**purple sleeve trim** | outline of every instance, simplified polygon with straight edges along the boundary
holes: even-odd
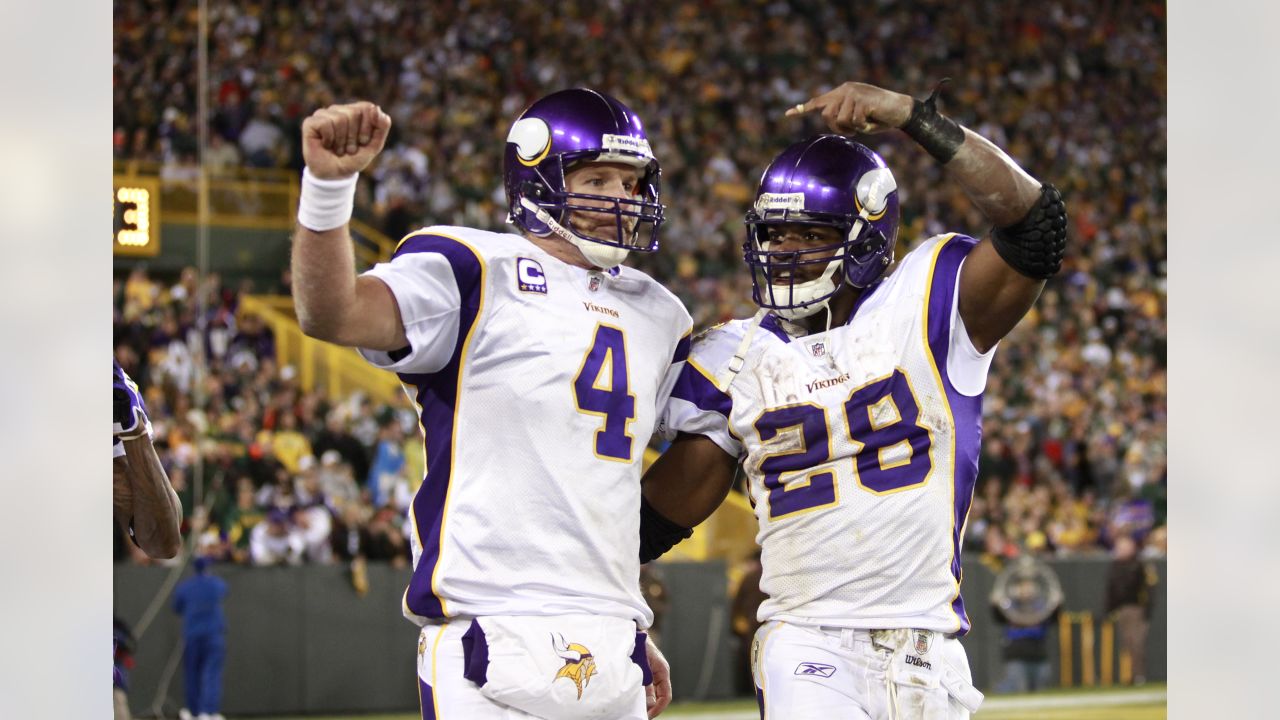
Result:
[[[686,334],[679,341],[674,352],[672,360],[672,365],[687,360],[690,349],[690,335]]]
[[[424,234],[407,237],[396,251],[396,256],[411,252],[435,252],[445,257],[452,268],[460,295],[459,325],[456,344],[448,363],[439,371],[429,374],[399,373],[401,380],[416,387],[415,399],[422,410],[421,416],[428,464],[425,478],[412,503],[412,510],[422,553],[412,576],[405,600],[411,612],[419,616],[439,618],[447,615],[444,601],[436,592],[433,577],[439,562],[444,526],[444,507],[453,474],[454,414],[462,387],[460,380],[467,343],[474,341],[473,332],[483,306],[485,266],[480,254],[461,241],[443,235]]]
[[[448,261],[452,270],[465,311],[469,296],[474,294],[482,274],[474,271],[478,256],[473,249],[458,239],[440,234],[424,233],[410,236],[401,242],[393,254],[392,260],[407,254],[428,252],[440,254]]]
[[[672,392],[672,396],[691,403],[704,411],[715,412],[729,419],[732,409],[732,398],[722,391],[691,362],[682,368]]]
[[[926,316],[929,350],[932,355],[943,385],[954,422],[954,517],[952,574],[959,583],[961,575],[961,546],[963,527],[968,514],[976,481],[981,429],[982,395],[968,397],[958,392],[952,385],[947,372],[947,364],[950,342],[952,308],[956,298],[957,278],[961,264],[977,242],[974,238],[957,234],[943,241],[943,246],[938,250],[931,275]],[[971,627],[962,596],[958,593],[951,606],[960,622],[956,635],[965,635]]]

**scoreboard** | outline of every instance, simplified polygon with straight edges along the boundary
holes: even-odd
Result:
[[[152,257],[160,253],[160,196],[158,179],[153,177],[115,176],[113,182],[113,255]]]

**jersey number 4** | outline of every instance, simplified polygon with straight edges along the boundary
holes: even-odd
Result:
[[[631,462],[633,439],[627,432],[627,425],[636,418],[635,396],[630,393],[625,338],[621,329],[600,323],[596,328],[593,341],[573,382],[575,401],[579,412],[604,417],[603,427],[594,434],[594,451],[597,457],[614,461]]]
[[[848,436],[854,447],[852,470],[858,486],[875,494],[886,494],[922,486],[927,482],[932,466],[930,451],[933,439],[931,431],[919,421],[920,409],[907,376],[899,369],[892,374],[854,389],[842,407]],[[804,403],[766,411],[754,424],[761,441],[767,443],[783,432],[798,429],[802,440],[797,449],[768,452],[759,465],[768,493],[771,520],[839,502],[838,485],[833,469],[812,469],[829,464],[831,429],[827,408],[811,403]],[[795,477],[798,472],[807,473],[801,478]]]

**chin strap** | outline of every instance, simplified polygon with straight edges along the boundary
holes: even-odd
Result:
[[[629,251],[622,248],[618,248],[595,242],[577,235],[554,220],[547,211],[522,195],[519,200],[522,207],[531,212],[556,235],[572,244],[582,252],[586,259],[601,268],[612,268],[622,263],[626,258]]]

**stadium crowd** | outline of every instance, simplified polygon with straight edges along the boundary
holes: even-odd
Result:
[[[546,91],[575,84],[606,88],[640,112],[661,161],[668,216],[661,253],[637,262],[683,297],[699,327],[752,313],[749,278],[741,261],[742,221],[757,176],[777,149],[820,126],[782,118],[783,110],[840,81],[854,78],[923,96],[948,75],[942,109],[988,136],[1064,192],[1070,218],[1069,257],[1028,318],[1000,345],[987,390],[981,474],[967,529],[970,544],[1005,556],[1027,551],[1069,554],[1110,547],[1118,534],[1134,534],[1150,556],[1164,553],[1166,461],[1166,197],[1164,4],[1062,0],[1026,6],[990,0],[961,4],[936,0],[844,5],[813,0],[594,2],[570,0],[555,7],[484,0],[403,4],[379,0],[319,0],[305,5],[255,0],[210,7],[211,165],[300,169],[298,127],[312,108],[353,99],[375,99],[395,120],[391,141],[361,187],[356,214],[394,238],[427,223],[503,228],[502,140],[510,121],[529,100]],[[214,501],[207,514],[187,512],[188,526],[228,559],[295,562],[359,556],[403,562],[408,554],[397,516],[422,474],[412,411],[302,391],[290,369],[276,366],[271,339],[253,317],[237,315],[237,290],[189,272],[160,284],[139,270],[120,280],[116,306],[116,357],[147,388],[173,480],[188,503],[196,456],[202,456],[201,482]],[[114,147],[118,158],[159,162],[169,175],[188,173],[196,158],[196,19],[194,2],[116,2]],[[949,229],[979,236],[989,229],[928,156],[895,133],[868,140],[889,162],[901,188],[903,245]],[[205,352],[210,371],[197,381],[193,352]],[[210,298],[206,317],[195,316],[195,293]]]

